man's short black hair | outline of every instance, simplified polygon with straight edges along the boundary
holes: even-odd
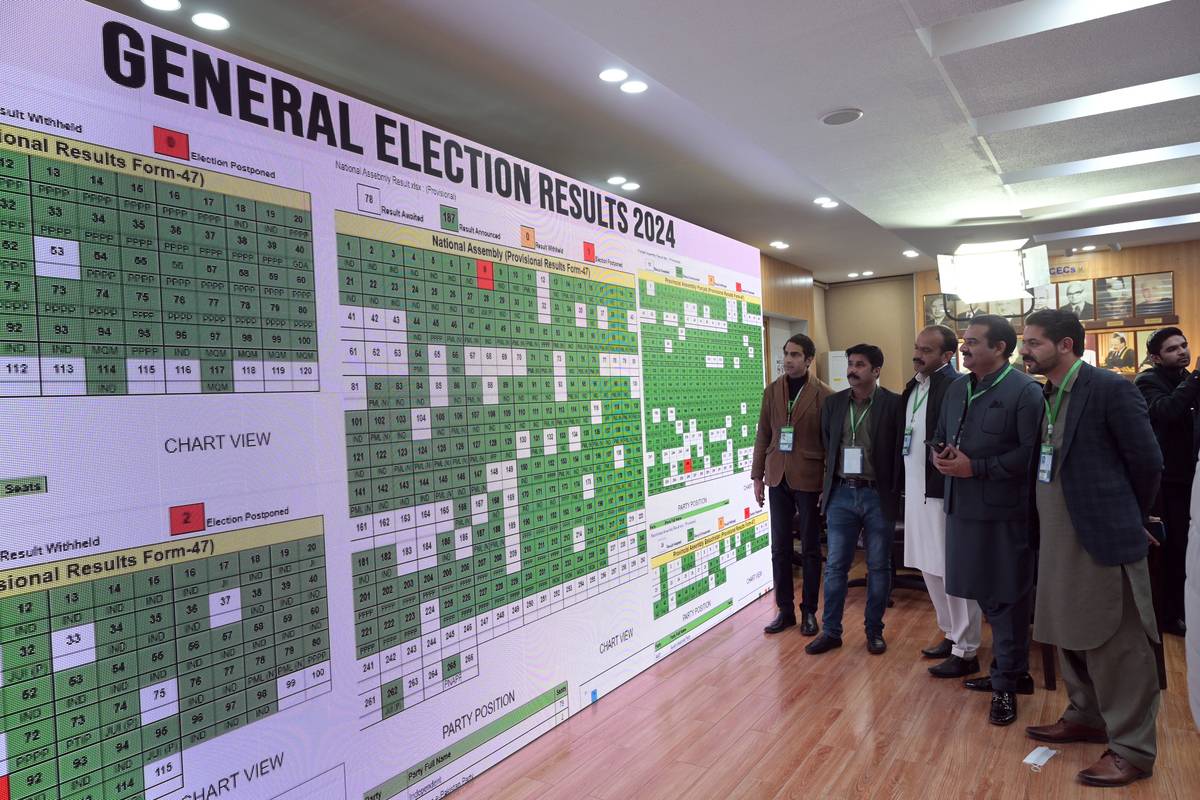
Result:
[[[860,343],[846,349],[845,353],[847,357],[854,355],[861,355],[865,356],[873,368],[881,368],[884,363],[884,356],[882,350],[878,347],[874,345],[864,343]]]
[[[801,348],[806,359],[810,359],[815,357],[815,345],[810,337],[802,333],[796,333],[789,338],[783,346],[783,351],[786,355],[786,349],[788,344],[794,344]]]
[[[1034,325],[1043,329],[1050,340],[1056,344],[1066,338],[1072,338],[1072,351],[1077,356],[1082,356],[1084,352],[1085,338],[1084,328],[1076,315],[1068,310],[1052,309],[1043,309],[1030,314],[1025,321],[1026,326]]]
[[[1157,356],[1161,354],[1161,350],[1167,339],[1176,336],[1184,336],[1182,330],[1177,327],[1169,326],[1157,330],[1152,334],[1147,342],[1147,354]]]
[[[935,332],[941,335],[942,339],[942,353],[957,351],[959,341],[955,332],[947,326],[941,325],[932,325],[925,328],[921,333]]]
[[[986,337],[989,348],[1001,342],[1006,346],[1002,355],[1006,359],[1010,357],[1016,348],[1016,333],[1010,322],[1006,319],[997,315],[985,314],[976,316],[969,321],[970,326],[984,326],[987,330]]]

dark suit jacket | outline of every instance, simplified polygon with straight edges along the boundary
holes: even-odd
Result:
[[[1162,457],[1149,421],[1146,404],[1136,388],[1121,376],[1084,364],[1080,369],[1067,406],[1063,445],[1054,457],[1072,522],[1082,545],[1100,565],[1118,565],[1138,561],[1147,555],[1149,545],[1142,527],[1157,493],[1162,467]]]
[[[899,396],[879,385],[868,419],[871,435],[871,458],[883,513],[888,520],[895,521],[899,512],[902,483],[897,483],[896,456],[901,440],[897,429]],[[825,443],[826,461],[823,488],[823,503],[828,504],[833,486],[851,390],[846,389],[827,398],[822,406],[821,419],[822,439]]]
[[[1170,371],[1157,366],[1136,376],[1135,384],[1147,404],[1150,421],[1161,451],[1164,463],[1162,478],[1164,483],[1191,483],[1195,472],[1197,457],[1196,424],[1196,409],[1200,402],[1200,374]]]
[[[946,392],[935,438],[953,444],[958,437],[960,449],[971,459],[973,478],[945,477],[946,513],[963,519],[986,521],[1026,521],[1031,507],[1032,480],[1044,404],[1040,386],[1029,376],[1014,369],[1001,383],[994,382],[1002,371],[1002,367],[979,384],[986,392],[978,396],[966,414],[967,390],[973,377],[968,375],[952,383]]]
[[[960,377],[949,364],[931,375],[929,393],[924,406],[927,434],[932,435],[937,429],[945,394],[951,383]],[[931,498],[944,498],[944,479],[933,464],[929,449],[924,442],[913,441],[910,446],[923,449],[926,454],[925,496]],[[915,376],[907,383],[897,406],[898,419],[899,443],[902,447],[904,429],[908,426],[907,410],[910,397],[918,384]],[[903,491],[905,475],[904,458],[898,445],[896,470],[898,491]]]

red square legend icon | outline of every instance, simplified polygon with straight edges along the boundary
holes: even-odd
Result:
[[[170,529],[170,536],[179,535],[201,531],[206,528],[205,519],[205,507],[203,502],[171,507],[169,511]]]
[[[594,263],[596,259],[595,248],[595,244],[590,242],[585,241],[583,244],[583,255],[584,261]]]
[[[184,160],[190,160],[189,138],[188,134],[160,127],[155,125],[153,129],[154,149],[156,154],[168,156]]]
[[[476,266],[477,288],[481,289],[494,291],[495,287],[494,282],[494,266],[493,262],[482,260],[476,260]]]

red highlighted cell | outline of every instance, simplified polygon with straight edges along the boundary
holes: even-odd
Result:
[[[160,127],[153,126],[154,149],[155,153],[185,160],[190,160],[189,138],[188,134]]]
[[[736,282],[735,287],[736,285],[736,291],[738,292],[742,292],[742,283],[740,282]]]
[[[203,503],[191,504],[171,507],[169,512],[170,526],[170,536],[197,532],[205,529],[205,507]],[[5,800],[1,795],[0,800]]]
[[[751,516],[751,508],[749,507],[745,507],[744,510],[744,518],[748,520]]]
[[[692,459],[687,459],[683,461],[684,473],[686,474],[692,472]]]
[[[590,242],[583,242],[583,257],[586,262],[595,262],[596,257],[595,250],[595,244]]]
[[[0,800],[10,800],[9,778],[8,774],[0,777]]]
[[[481,289],[494,290],[494,266],[492,262],[481,260],[476,260],[477,280],[477,287]]]

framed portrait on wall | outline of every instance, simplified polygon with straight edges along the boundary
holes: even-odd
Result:
[[[1072,311],[1081,321],[1090,321],[1096,319],[1095,312],[1095,301],[1092,282],[1088,280],[1072,281],[1057,284],[1058,290],[1058,306],[1060,310]]]
[[[989,313],[989,304],[985,302],[979,302],[971,303],[961,300],[957,300],[955,308],[955,313],[958,318],[957,326],[959,330],[965,330],[969,325],[972,318]]]
[[[1096,310],[1098,319],[1119,319],[1133,316],[1133,304],[1132,277],[1120,277],[1100,278],[1096,280]]]
[[[1137,372],[1141,372],[1150,369],[1154,366],[1150,359],[1148,352],[1148,341],[1155,331],[1153,330],[1141,330],[1136,332],[1136,349],[1138,360]]]
[[[1100,366],[1110,370],[1125,372],[1134,372],[1138,364],[1134,332],[1112,331],[1102,333],[1098,335]]]
[[[935,325],[942,325],[954,330],[957,325],[950,315],[954,310],[957,299],[955,295],[931,294],[923,296],[923,307],[924,311],[923,320],[924,327]]]
[[[1136,315],[1140,317],[1170,315],[1175,313],[1174,306],[1173,273],[1166,272],[1133,276],[1133,290]]]
[[[1096,334],[1087,333],[1084,338],[1085,344],[1085,348],[1082,360],[1093,367],[1097,366],[1097,348],[1098,346]]]
[[[1053,283],[1040,286],[1032,287],[1030,290],[1033,295],[1032,302],[1032,310],[1051,309],[1055,308],[1057,304],[1056,300],[1057,298],[1056,287]]]
[[[1024,321],[1023,313],[1028,306],[1028,300],[1022,299],[991,301],[989,305],[990,313],[1001,316],[1006,318],[1018,332],[1022,330]]]

